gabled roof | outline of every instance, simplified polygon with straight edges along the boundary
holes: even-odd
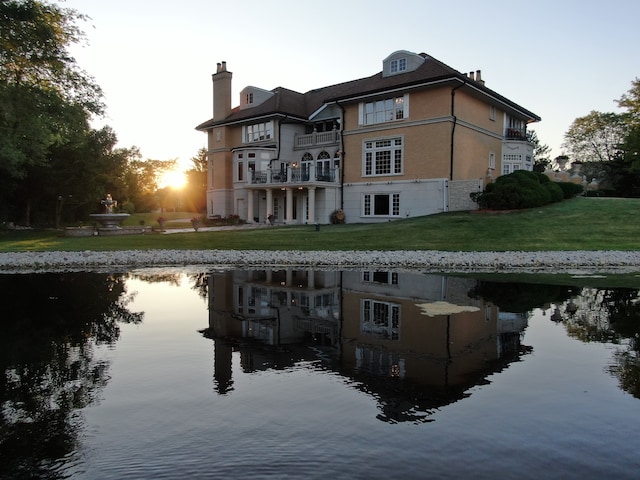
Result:
[[[382,71],[372,76],[311,90],[303,94],[281,87],[272,90],[274,96],[255,107],[242,109],[236,108],[223,120],[215,121],[211,119],[197,126],[196,130],[205,130],[214,126],[236,123],[260,118],[288,116],[304,122],[325,104],[339,102],[349,102],[395,90],[406,90],[425,86],[447,83],[458,84],[468,89],[471,94],[481,96],[493,103],[498,104],[507,110],[526,117],[531,121],[540,121],[540,117],[484,86],[484,82],[472,80],[464,74],[421,52],[425,62],[413,71],[384,77]]]

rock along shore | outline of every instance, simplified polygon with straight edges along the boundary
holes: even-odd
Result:
[[[247,268],[299,267],[325,269],[343,269],[372,268],[424,270],[435,272],[472,272],[619,273],[640,272],[640,251],[603,251],[483,252],[405,251],[270,251],[254,250],[246,251],[224,250],[134,250],[130,251],[34,252],[0,253],[0,273],[16,273],[46,271],[69,271],[124,270],[137,268],[178,267]]]

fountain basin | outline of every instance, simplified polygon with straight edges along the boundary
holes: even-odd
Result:
[[[90,214],[90,217],[100,223],[104,229],[117,229],[121,228],[120,224],[131,215],[127,213],[105,213],[103,214]]]

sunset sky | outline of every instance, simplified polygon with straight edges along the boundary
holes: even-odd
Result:
[[[233,106],[238,104],[238,92],[248,84],[269,90],[279,86],[301,92],[375,74],[382,70],[382,60],[397,49],[426,53],[462,72],[481,70],[487,86],[542,117],[542,122],[532,125],[542,143],[552,147],[552,158],[562,153],[563,136],[573,120],[594,110],[617,111],[615,100],[630,89],[633,78],[640,77],[640,50],[637,36],[640,2],[624,1],[564,0],[531,2],[494,0],[486,2],[460,0],[455,2],[356,0],[309,2],[289,0],[256,1],[184,0],[177,2],[149,2],[145,0],[57,0],[61,6],[73,8],[91,18],[81,25],[88,37],[88,44],[71,50],[81,68],[90,73],[104,90],[108,114],[94,126],[109,125],[117,132],[120,147],[138,146],[144,158],[161,160],[178,159],[183,166],[190,167],[190,158],[206,143],[205,134],[194,130],[196,125],[212,117],[212,77],[216,63],[224,60],[233,75]]]

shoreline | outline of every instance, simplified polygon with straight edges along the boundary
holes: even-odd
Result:
[[[497,252],[450,252],[430,250],[422,251],[275,251],[253,250],[246,251],[226,250],[125,250],[121,251],[41,252],[0,252],[0,273],[95,271],[166,267],[197,268],[278,268],[354,269],[367,268],[419,270],[447,273],[474,272],[492,273],[570,273],[583,274],[640,272],[640,251],[548,251],[526,252],[515,251]]]

